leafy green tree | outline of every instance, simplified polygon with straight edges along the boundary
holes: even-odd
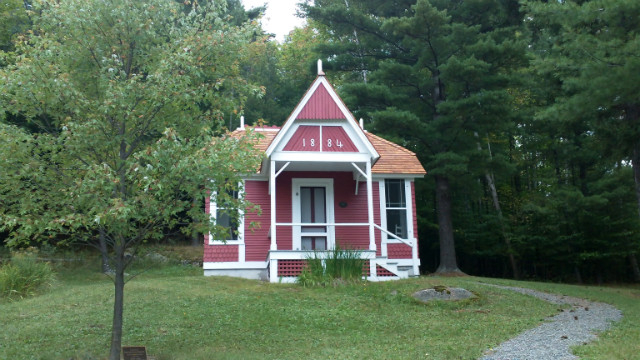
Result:
[[[14,49],[13,43],[15,35],[22,33],[29,28],[31,22],[28,12],[30,6],[29,2],[21,0],[4,0],[0,5],[0,51],[8,52]]]
[[[570,1],[542,3],[534,2],[526,3],[528,25],[532,32],[537,57],[536,68],[539,74],[557,79],[560,90],[554,99],[554,103],[538,115],[553,121],[571,122],[583,125],[583,131],[591,132],[607,146],[604,153],[615,163],[622,161],[630,162],[634,173],[637,208],[640,216],[640,85],[636,79],[640,64],[640,42],[638,35],[639,25],[635,20],[640,14],[640,3],[633,1],[594,0],[590,1]],[[629,238],[629,256],[636,278],[640,281],[640,273],[636,258],[639,240],[636,234]],[[585,121],[590,121],[592,126],[584,126]]]
[[[49,234],[72,234],[102,230],[114,259],[114,310],[110,359],[119,359],[121,350],[125,272],[139,245],[146,240],[161,237],[163,226],[175,222],[176,214],[187,211],[200,231],[220,234],[228,230],[214,224],[199,207],[192,207],[192,198],[203,199],[212,190],[233,216],[245,204],[229,195],[239,187],[238,173],[253,171],[260,160],[249,147],[250,140],[237,140],[221,134],[223,113],[239,108],[249,94],[258,90],[242,79],[239,64],[244,60],[246,44],[253,38],[255,27],[247,25],[237,26],[229,23],[223,1],[213,1],[183,11],[185,4],[165,1],[132,2],[123,0],[89,1],[72,0],[60,2],[47,0],[34,4],[41,13],[34,25],[34,32],[17,45],[18,61],[0,71],[0,104],[2,113],[23,115],[36,129],[32,131],[5,123],[0,124],[0,227],[12,231],[9,243],[14,246],[24,241],[45,241]]]
[[[519,16],[513,14],[513,1],[456,2],[435,0],[404,1],[391,3],[382,1],[351,1],[344,2],[316,1],[314,6],[307,5],[306,10],[308,15],[331,30],[333,42],[327,44],[322,51],[329,56],[329,63],[337,68],[351,71],[361,82],[344,86],[345,101],[356,104],[356,111],[370,119],[372,129],[395,140],[416,152],[434,180],[440,245],[440,263],[436,272],[459,272],[456,256],[452,210],[452,180],[467,177],[479,169],[485,174],[490,157],[482,149],[478,150],[478,134],[504,133],[505,129],[513,124],[509,122],[513,99],[507,89],[513,84],[513,71],[526,65],[523,42],[516,39],[517,32],[513,28]]]

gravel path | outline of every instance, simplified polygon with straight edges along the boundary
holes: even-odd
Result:
[[[503,343],[495,349],[487,351],[481,360],[560,360],[579,359],[571,353],[569,347],[593,341],[596,337],[595,332],[602,331],[608,328],[611,322],[619,321],[622,317],[622,312],[610,305],[567,296],[550,294],[528,289],[484,284],[514,291],[539,298],[555,304],[569,304],[571,307],[548,319],[549,321],[535,328],[528,330],[516,337]]]

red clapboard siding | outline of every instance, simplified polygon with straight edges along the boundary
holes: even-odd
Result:
[[[247,180],[245,183],[245,199],[255,205],[259,205],[262,212],[261,216],[254,212],[247,211],[245,214],[245,227],[244,231],[245,247],[245,261],[265,261],[270,247],[270,239],[268,238],[270,226],[270,197],[268,193],[269,182],[265,181],[251,181]],[[250,225],[253,221],[257,226],[251,229]]]
[[[368,216],[366,183],[360,183],[358,195],[355,195],[355,191],[356,183],[353,179],[352,173],[348,172],[335,173],[334,180],[335,219],[336,223],[368,223]],[[336,226],[335,233],[336,242],[343,248],[350,249],[368,249],[369,245],[369,226],[359,226],[355,227],[351,226],[345,227]],[[338,205],[343,201],[347,206],[343,208]]]
[[[289,141],[283,149],[283,151],[320,151],[321,146],[320,131],[320,126],[310,126],[305,125],[297,127],[298,128]]]
[[[298,113],[297,119],[345,119],[344,115],[323,84],[320,84],[299,114]]]
[[[205,262],[236,262],[239,260],[238,253],[238,245],[207,245],[205,244],[203,260]]]
[[[291,178],[291,173],[283,172],[276,180],[276,222],[285,223],[291,223],[292,219]],[[277,237],[277,244],[278,250],[292,250],[292,226],[278,226],[276,235]]]
[[[358,152],[358,150],[349,137],[345,131],[342,126],[322,126],[322,133],[323,151],[328,152]]]

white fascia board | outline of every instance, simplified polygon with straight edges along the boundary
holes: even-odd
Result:
[[[324,76],[318,76],[305,95],[291,114],[287,119],[282,127],[267,149],[266,152],[267,157],[271,157],[272,154],[277,146],[282,140],[282,139],[291,127],[293,125],[294,121],[307,103],[316,90]]]
[[[368,139],[365,134],[363,129],[359,128],[359,123],[352,114],[346,107],[342,100],[333,89],[333,88],[326,79],[327,78],[322,77],[321,79],[325,87],[332,98],[344,115],[347,120],[347,124],[353,129],[360,140],[366,146],[368,151],[373,159],[374,163],[380,156]]]
[[[262,262],[258,261],[251,261],[247,262],[203,262],[203,270],[211,270],[215,269],[219,270],[224,269],[267,269],[267,262],[263,261]]]
[[[275,150],[294,124],[295,120],[304,107],[315,92],[320,84],[324,84],[325,88],[344,116],[347,124],[354,132],[362,144],[364,144],[374,163],[380,156],[379,154],[375,149],[366,136],[363,129],[360,128],[358,122],[348,109],[329,83],[324,76],[318,76],[296,108],[289,117],[266,151],[267,157],[271,157]]]
[[[362,153],[349,153],[327,152],[299,152],[289,151],[287,152],[279,152],[272,155],[272,160],[282,162],[286,161],[289,162],[346,162],[344,163],[353,162],[367,162],[369,159],[369,155]]]

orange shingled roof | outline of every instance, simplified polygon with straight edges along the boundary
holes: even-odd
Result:
[[[383,174],[410,174],[425,175],[426,172],[414,153],[399,145],[384,139],[369,132],[365,132],[367,137],[380,156],[372,168],[372,173]]]
[[[399,145],[368,132],[365,132],[366,136],[378,153],[380,157],[372,168],[372,172],[376,174],[404,174],[425,175],[426,172],[414,153],[407,149]],[[278,133],[280,128],[274,126],[254,127],[253,129],[263,136],[255,144],[256,149],[266,151],[269,146]],[[245,130],[235,129],[230,136],[241,137]]]

